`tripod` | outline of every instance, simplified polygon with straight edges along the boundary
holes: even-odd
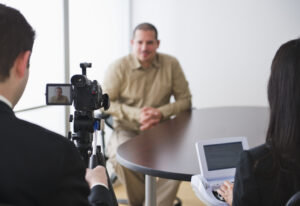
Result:
[[[78,149],[85,163],[86,167],[91,168],[91,169],[99,165],[104,166],[106,170],[107,177],[109,177],[106,167],[106,162],[103,154],[101,151],[101,146],[97,145],[97,130],[104,130],[100,126],[103,121],[101,118],[94,118],[92,111],[75,111],[74,126],[74,130],[75,134],[71,134],[69,131],[69,139],[73,141]],[[108,185],[111,195],[113,202],[113,206],[119,206],[113,189],[112,184],[109,178],[107,178]],[[70,115],[70,122],[73,122],[73,117],[74,116]]]

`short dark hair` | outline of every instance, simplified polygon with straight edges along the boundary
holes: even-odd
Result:
[[[268,97],[270,108],[270,120],[266,140],[268,145],[270,145],[275,164],[280,170],[283,162],[287,165],[292,162],[297,164],[300,165],[300,149],[299,151],[300,143],[300,39],[296,39],[287,42],[278,49],[272,62],[270,79],[268,85]]]
[[[136,26],[133,32],[133,39],[135,35],[135,32],[138,30],[147,30],[154,31],[155,35],[155,39],[158,40],[158,33],[156,27],[152,24],[148,23],[144,22],[146,23],[142,23]]]
[[[24,16],[17,10],[13,8],[7,6],[3,4],[0,4],[0,82],[4,80],[9,77],[10,71],[15,61],[19,54],[26,51],[32,51],[35,36],[35,32],[28,22],[26,20]]]

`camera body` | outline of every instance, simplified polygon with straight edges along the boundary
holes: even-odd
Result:
[[[86,68],[91,67],[91,63],[81,63],[80,66],[82,69],[82,75],[76,75],[72,76],[71,80],[71,84],[46,84],[46,105],[72,105],[74,100],[74,106],[76,110],[81,111],[91,112],[97,109],[104,108],[104,111],[108,109],[110,105],[109,102],[109,98],[107,94],[103,94],[101,87],[96,80],[92,81],[87,78],[86,73]]]
[[[75,75],[71,78],[71,82],[73,87],[73,94],[74,106],[76,110],[87,111],[91,111],[104,107],[105,110],[107,110],[109,106],[108,98],[108,94],[102,94],[102,90],[100,86],[96,80],[92,81],[88,79],[85,75]]]

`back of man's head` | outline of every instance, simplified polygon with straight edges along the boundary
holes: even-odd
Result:
[[[19,54],[26,51],[32,51],[35,36],[35,32],[26,20],[24,16],[17,10],[2,4],[0,4],[0,82],[4,81],[5,79],[9,77],[10,71],[15,61]]]

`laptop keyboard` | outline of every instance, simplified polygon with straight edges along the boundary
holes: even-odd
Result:
[[[215,199],[217,199],[221,201],[225,202],[225,200],[216,190],[212,190],[213,195],[217,198]]]
[[[217,192],[217,188],[218,190],[219,188],[224,182],[225,181],[219,181],[221,182],[216,182],[210,185],[212,185],[212,192],[213,194],[216,198],[217,199],[221,201],[225,202],[225,199]],[[235,183],[234,182],[233,180],[227,180],[230,181],[231,183]]]

